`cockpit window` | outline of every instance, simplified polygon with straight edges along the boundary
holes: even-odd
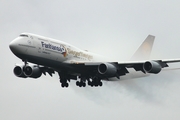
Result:
[[[28,37],[28,35],[23,34],[19,35],[23,37]]]

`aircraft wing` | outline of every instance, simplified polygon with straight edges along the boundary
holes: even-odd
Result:
[[[147,71],[149,70],[154,68],[155,69],[167,67],[169,67],[168,64],[169,63],[173,63],[180,62],[180,59],[165,59],[161,60],[155,59],[157,60],[152,60],[136,61],[132,61],[122,62],[118,62],[119,67],[120,66],[124,66],[128,68],[133,68],[137,71],[142,71],[144,73],[150,72],[151,71]],[[161,71],[157,72],[158,73]],[[147,68],[147,70],[145,69]]]
[[[169,67],[168,64],[169,63],[171,63],[180,62],[180,59],[166,59],[160,60],[161,59],[157,60],[149,60],[137,61],[113,62],[85,62],[81,61],[73,62],[70,63],[72,67],[78,68],[84,71],[88,71],[88,73],[93,74],[95,74],[100,73],[102,77],[103,76],[104,76],[103,74],[109,73],[108,75],[105,75],[106,77],[110,74],[112,75],[114,75],[110,73],[116,69],[117,73],[112,77],[117,77],[125,75],[130,72],[126,69],[129,68],[133,68],[137,71],[141,71],[146,74],[147,73],[151,73],[155,74],[159,73],[162,69],[162,68]]]

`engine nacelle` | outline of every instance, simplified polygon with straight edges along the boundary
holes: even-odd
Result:
[[[107,77],[112,77],[117,73],[117,69],[113,64],[107,63],[103,63],[99,65],[98,68],[98,72],[102,75],[109,76]]]
[[[42,74],[42,73],[39,67],[34,65],[30,66],[28,66],[24,67],[24,74],[28,77],[35,78],[39,78]]]
[[[148,73],[152,73],[156,74],[160,72],[162,68],[160,64],[154,61],[148,61],[143,64],[143,69]]]
[[[17,65],[19,66],[15,66],[14,71],[13,69],[14,74],[18,77],[26,78],[28,77],[24,74],[23,69],[24,66],[23,65],[21,66]]]

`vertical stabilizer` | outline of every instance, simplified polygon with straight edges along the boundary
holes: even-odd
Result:
[[[137,50],[133,56],[132,56],[131,60],[148,60],[150,57],[151,52],[155,37],[156,36],[150,35],[149,34],[145,40]]]

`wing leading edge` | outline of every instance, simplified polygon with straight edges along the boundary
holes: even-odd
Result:
[[[125,75],[129,73],[128,68],[134,68],[136,72],[137,71],[141,71],[145,74],[147,73],[158,74],[163,68],[168,67],[169,67],[168,63],[173,63],[180,62],[180,59],[166,59],[162,60],[153,60],[135,61],[117,62],[80,62],[70,63],[71,66],[78,69],[78,68],[84,71],[85,72],[87,71],[88,74],[96,75],[98,74],[103,78],[115,77],[119,78],[121,76]],[[110,74],[108,72],[112,70],[112,72],[115,69],[116,72],[117,73],[108,75]]]

